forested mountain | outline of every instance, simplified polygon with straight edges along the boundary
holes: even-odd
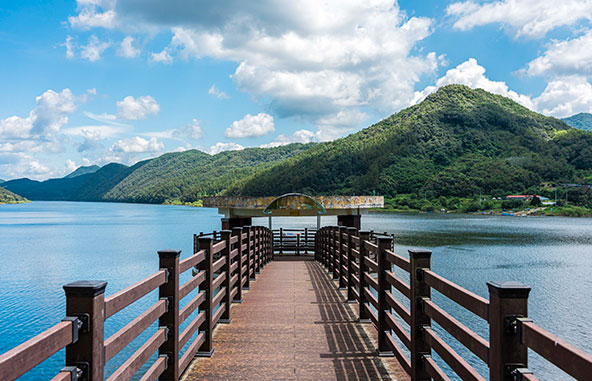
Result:
[[[504,195],[508,192],[521,192],[544,181],[574,181],[580,178],[592,178],[592,133],[572,128],[560,120],[535,113],[505,97],[459,85],[450,85],[440,89],[421,102],[359,132],[338,140],[318,145],[273,167],[257,173],[231,186],[225,194],[271,195],[292,192],[302,192],[312,194],[379,194],[391,196],[401,193],[430,193],[434,196],[472,196],[476,194]]]
[[[78,168],[74,171],[66,176],[64,177],[67,178],[72,178],[89,173],[93,173],[100,169],[101,168],[97,165],[92,165],[88,166],[82,166]]]
[[[592,131],[592,113],[579,113],[567,118],[563,119],[567,124],[575,128],[578,128],[583,130]]]
[[[11,180],[2,185],[8,189],[32,200],[112,201],[160,203],[173,199],[188,201],[192,201],[204,195],[213,195],[221,192],[234,182],[306,150],[315,144],[292,144],[285,146],[266,149],[258,148],[250,148],[240,151],[223,152],[213,156],[197,150],[165,154],[157,158],[140,162],[130,167],[120,164],[112,163],[104,166],[94,172],[43,181],[24,179]]]
[[[27,202],[29,201],[20,196],[1,187],[0,188],[0,204],[7,204],[20,203]]]
[[[277,195],[290,192],[301,192],[314,195],[333,194],[378,194],[392,197],[401,194],[466,197],[481,193],[496,196],[503,196],[510,192],[524,192],[545,182],[592,182],[592,133],[570,127],[563,121],[535,113],[505,97],[459,85],[450,85],[440,89],[423,101],[355,134],[331,142],[314,144],[295,144],[267,149],[253,148],[210,155],[196,150],[168,154],[130,166],[111,163],[91,173],[95,168],[82,168],[61,179],[53,179],[42,182],[25,179],[6,181],[2,186],[31,200],[74,200],[160,203],[176,200],[192,202],[205,195]]]

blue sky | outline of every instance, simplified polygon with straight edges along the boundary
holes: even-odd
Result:
[[[361,129],[420,101],[440,86],[455,82],[505,95],[538,112],[558,117],[592,111],[592,0],[399,1],[371,0],[236,1],[132,0],[23,1],[0,0],[0,179],[61,177],[81,165],[117,162],[128,164],[167,152],[196,148],[213,154],[222,150],[334,139]]]

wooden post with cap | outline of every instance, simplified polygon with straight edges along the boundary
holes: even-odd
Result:
[[[428,250],[418,249],[409,250],[411,272],[410,270],[410,306],[411,322],[410,326],[411,334],[411,380],[423,380],[430,379],[424,366],[423,356],[432,354],[430,347],[423,338],[423,327],[431,326],[431,320],[427,314],[422,309],[423,298],[431,298],[431,287],[425,282],[424,271],[430,269],[431,256],[432,252]]]
[[[105,360],[104,347],[104,331],[105,311],[104,294],[107,282],[103,281],[87,280],[70,283],[63,286],[66,297],[66,315],[70,317],[78,317],[82,322],[82,327],[79,331],[78,340],[66,347],[66,366],[75,366],[81,369],[86,379],[93,381],[103,380]]]
[[[390,291],[391,286],[386,279],[386,272],[391,270],[391,264],[386,258],[386,250],[390,249],[392,245],[392,238],[388,237],[378,237],[377,242],[378,249],[377,256],[377,262],[378,266],[377,277],[378,288],[377,293],[378,307],[377,311],[378,325],[378,355],[381,357],[390,357],[395,356],[388,343],[387,335],[390,335],[390,329],[388,324],[386,315],[390,308],[386,298],[386,293]]]
[[[371,323],[370,318],[367,309],[367,304],[368,302],[364,291],[367,287],[365,278],[364,274],[367,272],[368,268],[365,262],[365,258],[367,257],[367,251],[364,243],[370,239],[370,231],[359,231],[360,246],[359,251],[359,275],[358,273],[359,281],[359,323]]]
[[[213,241],[212,237],[199,237],[198,242],[198,250],[205,250],[205,259],[198,264],[198,268],[200,272],[205,272],[205,279],[199,288],[205,292],[205,299],[202,303],[199,308],[200,313],[204,311],[205,317],[204,322],[200,325],[199,330],[205,334],[205,340],[196,353],[196,357],[211,357],[214,351],[212,343],[213,343],[212,330],[213,326],[212,322],[213,308],[212,304],[213,294],[212,284],[213,280],[213,257],[212,253]]]
[[[159,355],[164,355],[168,356],[168,365],[166,369],[162,374],[160,378],[164,380],[170,379],[176,381],[179,377],[179,332],[180,328],[179,309],[179,277],[180,273],[179,264],[180,250],[162,250],[158,252],[160,269],[164,269],[167,273],[167,281],[159,287],[159,297],[167,300],[167,310],[159,319],[159,327],[167,327],[167,339],[159,348]]]

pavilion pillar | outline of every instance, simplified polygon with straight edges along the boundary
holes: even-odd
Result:
[[[359,230],[361,229],[361,215],[357,214],[358,215],[338,215],[337,218],[338,226],[351,227],[355,228]]]
[[[252,218],[250,217],[232,217],[230,218],[222,218],[221,220],[222,230],[231,230],[234,228],[247,226],[251,226],[252,224]]]

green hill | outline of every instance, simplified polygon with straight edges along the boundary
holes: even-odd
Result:
[[[88,166],[81,166],[71,173],[64,177],[67,178],[72,178],[89,173],[93,173],[100,169],[101,168],[97,165],[92,165]]]
[[[4,188],[0,187],[0,204],[6,204],[23,203],[28,202],[28,200],[14,193],[9,191]]]
[[[187,201],[192,201],[204,195],[218,194],[239,179],[246,177],[299,153],[314,145],[293,144],[269,149],[251,148],[240,151],[223,152],[213,156],[196,150],[165,154],[157,158],[140,162],[130,167],[120,164],[112,163],[104,166],[94,172],[43,181],[24,179],[11,180],[2,185],[8,189],[33,200],[109,201],[130,202],[161,203],[173,199]]]
[[[592,131],[592,113],[580,113],[563,119],[567,124],[575,128],[581,129],[583,130]]]
[[[579,177],[589,176],[592,171],[592,134],[572,128],[560,120],[535,113],[505,97],[459,85],[450,85],[442,88],[421,102],[359,132],[338,140],[318,145],[292,158],[240,181],[225,191],[229,195],[272,195],[290,192],[301,192],[315,195],[330,194],[370,194],[374,192],[391,197],[403,193],[430,194],[434,196],[472,196],[476,194],[504,195],[510,192],[521,192],[544,181],[574,181]]]
[[[450,85],[442,88],[418,104],[389,117],[359,132],[335,141],[315,144],[295,144],[267,149],[253,148],[210,155],[196,150],[166,154],[131,166],[113,163],[96,170],[92,168],[79,169],[66,177],[41,182],[25,179],[6,181],[2,186],[31,200],[65,200],[161,203],[175,201],[192,202],[206,195],[276,195],[291,192],[301,192],[314,195],[333,194],[380,194],[391,198],[403,195],[434,199],[438,197],[472,197],[481,194],[499,197],[514,192],[538,192],[542,184],[555,182],[592,183],[592,133],[571,127],[560,120],[535,113],[505,97],[459,85]]]

